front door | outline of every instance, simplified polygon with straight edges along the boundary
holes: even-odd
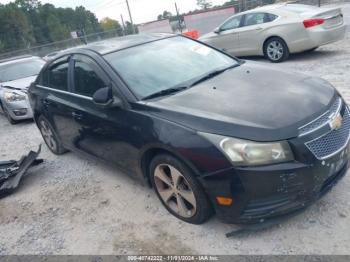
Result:
[[[128,160],[134,160],[138,151],[132,145],[128,139],[133,135],[134,131],[131,127],[130,122],[133,118],[133,114],[127,110],[118,107],[106,108],[96,105],[92,99],[94,93],[101,88],[111,85],[113,85],[111,80],[104,72],[91,58],[81,55],[76,55],[72,58],[74,62],[73,78],[72,81],[73,87],[72,91],[76,99],[73,117],[74,120],[79,127],[74,134],[73,147],[78,150],[89,154],[107,161],[116,164],[125,169],[130,169],[130,167],[135,165]],[[117,87],[113,86],[115,92]]]
[[[227,20],[220,28],[218,33],[217,31],[217,36],[211,40],[211,44],[215,47],[229,53],[233,55],[240,55],[236,52],[239,50],[239,32],[238,30],[241,24],[242,17],[241,15],[230,18],[231,19]]]

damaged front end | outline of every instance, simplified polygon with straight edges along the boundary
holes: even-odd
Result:
[[[18,186],[22,178],[31,167],[41,164],[44,161],[41,159],[37,159],[41,151],[41,144],[37,152],[30,151],[28,155],[23,156],[19,161],[10,160],[12,161],[0,161],[0,199],[14,192]]]

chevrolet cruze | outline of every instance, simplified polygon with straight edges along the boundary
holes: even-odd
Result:
[[[326,81],[305,75],[280,71],[261,64],[239,60],[211,47],[182,36],[158,34],[131,36],[108,42],[97,43],[63,53],[46,65],[30,88],[30,98],[35,120],[48,147],[54,154],[62,154],[68,150],[78,152],[113,163],[128,174],[138,176],[153,187],[161,202],[170,213],[182,220],[196,224],[203,223],[215,213],[223,221],[231,223],[252,223],[297,211],[312,203],[323,195],[344,176],[348,168],[350,120],[349,109],[339,93]]]

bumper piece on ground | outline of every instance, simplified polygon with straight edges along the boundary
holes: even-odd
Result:
[[[39,146],[38,152],[30,151],[28,155],[24,156],[18,161],[0,161],[0,198],[4,197],[14,192],[14,191],[18,186],[22,177],[23,177],[30,167],[41,164],[44,161],[41,159],[37,159],[38,155],[39,155],[41,150],[41,146]]]

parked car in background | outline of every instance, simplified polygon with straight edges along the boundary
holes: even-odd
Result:
[[[15,124],[19,120],[29,119],[33,117],[32,111],[29,103],[27,94],[29,86],[36,78],[45,63],[41,58],[33,56],[23,56],[4,60],[0,60],[0,106],[3,112],[11,124]]]
[[[287,59],[291,53],[297,53],[310,50],[314,50],[320,46],[325,45],[343,39],[346,31],[346,26],[343,20],[342,12],[340,8],[328,7],[320,7],[298,4],[292,4],[287,3],[283,4],[270,5],[243,12],[233,16],[228,19],[211,33],[201,36],[199,40],[225,51],[236,56],[253,56],[258,55],[264,56],[272,62],[281,62]]]
[[[183,36],[154,34],[123,37],[107,43],[98,43],[63,53],[45,66],[29,90],[29,94],[35,121],[49,149],[56,154],[62,154],[68,150],[89,155],[115,164],[125,171],[150,183],[166,209],[175,216],[187,222],[199,224],[210,218],[213,213],[226,222],[247,223],[282,215],[301,209],[317,200],[344,176],[349,166],[350,115],[348,107],[337,91],[327,81],[300,74],[280,71],[259,63],[243,61]]]

